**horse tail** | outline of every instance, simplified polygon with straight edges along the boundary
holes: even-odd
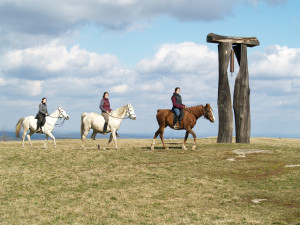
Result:
[[[83,121],[84,117],[88,114],[85,112],[81,114],[81,136],[82,138],[84,128],[84,124]]]
[[[23,125],[23,120],[24,122],[25,117],[21,117],[23,118],[20,118],[16,125],[16,127],[15,134],[18,139],[20,136],[19,134],[21,129]]]

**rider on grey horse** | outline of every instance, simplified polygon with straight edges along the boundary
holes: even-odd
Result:
[[[37,132],[41,131],[42,125],[43,127],[46,121],[46,116],[48,116],[47,105],[46,106],[47,98],[44,97],[39,105],[39,111],[36,116],[35,118],[38,120],[37,123],[37,128],[36,130]]]
[[[109,115],[112,110],[110,107],[109,97],[109,93],[108,92],[104,92],[103,97],[101,100],[99,107],[102,112],[102,116],[104,117],[105,121],[103,131],[104,134],[106,134],[108,124],[109,120]],[[117,133],[116,131],[116,136],[119,137],[120,137]]]

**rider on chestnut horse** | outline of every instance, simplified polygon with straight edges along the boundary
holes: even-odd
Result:
[[[177,123],[179,120],[180,115],[182,114],[182,110],[187,107],[183,104],[182,103],[182,99],[180,95],[179,96],[180,90],[180,88],[178,87],[176,87],[172,97],[171,98],[173,106],[173,108],[172,109],[175,114],[174,120],[173,123],[173,127],[174,129],[178,129]]]
[[[215,119],[213,115],[213,111],[210,105],[211,104],[192,106],[194,107],[187,107],[182,104],[182,100],[179,94],[181,88],[177,87],[171,99],[173,104],[173,110],[176,114],[175,119],[170,109],[158,109],[157,112],[156,117],[159,127],[155,134],[151,145],[151,149],[153,150],[157,136],[160,135],[161,140],[164,148],[167,149],[167,147],[163,139],[164,129],[168,126],[173,129],[182,130],[186,130],[186,132],[182,148],[186,150],[186,142],[189,135],[191,133],[194,139],[194,144],[192,148],[193,150],[196,149],[196,135],[192,129],[195,126],[198,119],[203,116],[206,119],[213,123]],[[179,128],[177,125],[178,116],[180,115],[180,110],[184,112],[184,116],[181,121]]]

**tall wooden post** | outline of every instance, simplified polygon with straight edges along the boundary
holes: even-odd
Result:
[[[232,104],[231,99],[230,88],[228,80],[228,76],[227,69],[229,64],[230,56],[232,45],[231,43],[221,43],[218,45],[219,61],[219,71],[218,94],[218,105],[219,125],[217,143],[232,143],[233,120]]]
[[[259,42],[256,37],[236,37],[222,36],[211,33],[207,35],[207,42],[212,43],[219,43],[218,49],[219,55],[219,81],[218,98],[219,120],[218,143],[225,143],[232,142],[232,110],[230,92],[227,71],[231,48],[234,45],[235,54],[237,58],[240,68],[239,72],[236,78],[234,90],[233,105],[235,117],[236,133],[236,143],[250,143],[250,93],[249,80],[247,56],[247,47],[253,47],[259,45]]]
[[[233,99],[233,105],[235,117],[235,121],[236,141],[238,143],[250,143],[250,131],[251,127],[250,118],[250,98],[249,75],[248,71],[247,52],[247,48],[245,44],[241,44],[234,47],[240,68],[237,76],[235,82],[234,94]]]

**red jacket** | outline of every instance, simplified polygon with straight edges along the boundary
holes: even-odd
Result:
[[[103,98],[100,103],[99,109],[100,108],[102,112],[108,112],[106,111],[110,112],[113,110],[110,108],[110,104],[109,99],[107,99]]]

